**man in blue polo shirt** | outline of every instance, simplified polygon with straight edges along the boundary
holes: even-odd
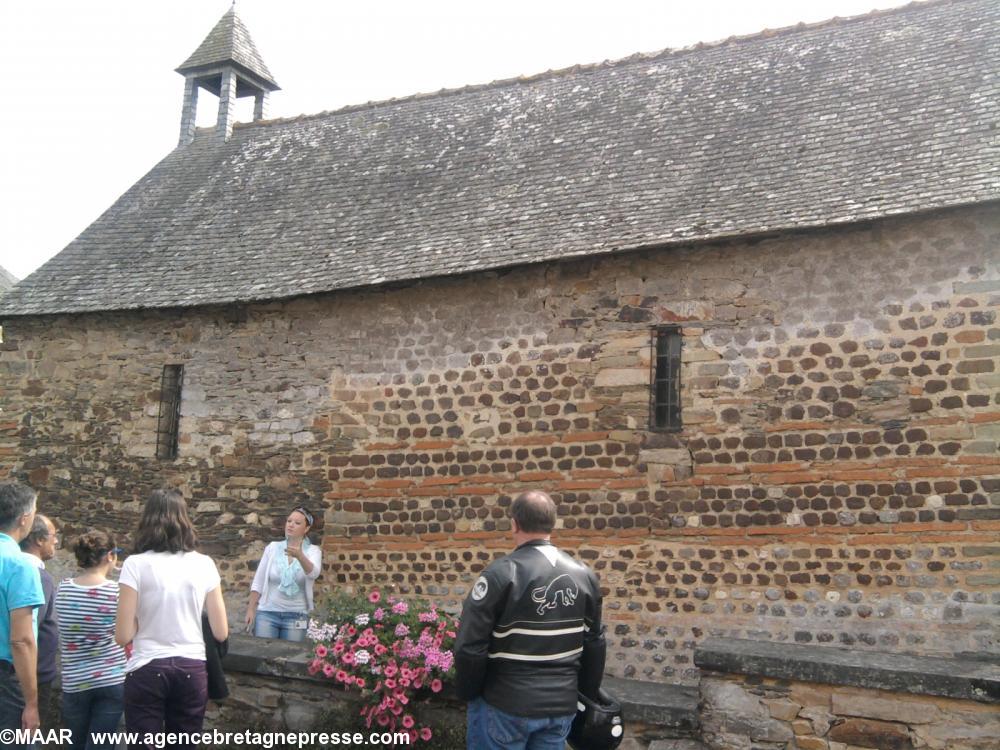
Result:
[[[36,494],[31,488],[16,482],[0,482],[0,729],[39,729],[37,678],[36,614],[38,609],[45,601],[38,570],[21,552],[17,543],[31,531],[36,509]]]

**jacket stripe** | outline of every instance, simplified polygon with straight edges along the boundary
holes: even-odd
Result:
[[[547,626],[563,624],[570,624],[577,625],[587,618],[575,617],[567,619],[546,619],[541,621],[537,620],[514,620],[504,623],[499,623],[494,626],[498,629],[506,629],[520,624],[532,626]]]
[[[500,658],[518,661],[551,661],[565,658],[577,655],[583,652],[583,648],[581,647],[576,649],[556,654],[544,655],[537,655],[519,654],[507,652],[500,652],[487,654],[490,659],[495,659]]]
[[[585,631],[585,627],[581,625],[577,627],[544,630],[540,629],[512,628],[504,632],[493,631],[491,635],[495,638],[504,638],[515,634],[519,634],[535,636],[555,636],[576,633],[581,633]]]

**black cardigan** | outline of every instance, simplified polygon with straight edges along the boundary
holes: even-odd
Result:
[[[222,659],[228,651],[228,639],[220,642],[215,639],[211,630],[207,614],[203,612],[202,619],[202,628],[206,651],[206,665],[208,689],[208,697],[213,700],[222,700],[229,696],[229,692],[222,665]]]

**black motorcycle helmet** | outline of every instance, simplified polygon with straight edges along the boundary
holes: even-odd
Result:
[[[621,743],[623,736],[623,727],[620,704],[608,695],[604,690],[600,688],[596,701],[592,700],[581,693],[578,693],[577,713],[572,725],[567,741],[573,750],[613,750]]]

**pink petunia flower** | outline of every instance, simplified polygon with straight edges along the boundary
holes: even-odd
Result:
[[[403,717],[402,722],[404,728],[409,729],[413,727],[415,723],[415,721],[411,715],[407,714]]]
[[[376,588],[369,593],[368,597],[368,601],[373,604],[377,604],[381,599],[381,594]]]
[[[433,679],[430,686],[433,693],[438,693],[443,689],[443,685],[441,679]]]
[[[335,673],[335,669],[333,665],[325,663],[322,668],[324,675],[328,678],[332,677]]]
[[[419,736],[424,741],[429,741],[434,736],[430,727],[425,726],[420,729]]]
[[[336,670],[336,678],[338,682],[345,682],[348,677],[348,673],[343,670]]]
[[[322,645],[317,645],[315,651],[316,655],[321,658],[327,657],[328,652],[327,646]]]

